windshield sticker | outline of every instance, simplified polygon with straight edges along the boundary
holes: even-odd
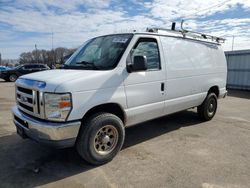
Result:
[[[112,42],[117,43],[126,43],[128,39],[126,38],[116,37],[118,38],[114,38]]]

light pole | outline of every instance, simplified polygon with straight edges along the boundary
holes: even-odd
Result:
[[[232,52],[234,49],[234,42],[235,36],[233,34],[232,38],[233,36],[232,41]]]
[[[38,56],[37,49],[37,45],[35,43],[36,55],[36,61],[38,64]]]
[[[53,59],[51,63],[51,68],[54,63],[55,65],[55,60],[56,62],[55,57],[54,44],[54,36],[53,29],[51,34],[52,38],[52,55]]]

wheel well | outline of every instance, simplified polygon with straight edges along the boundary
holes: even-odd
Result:
[[[119,117],[123,122],[125,125],[126,120],[126,116],[125,113],[121,107],[121,106],[115,103],[106,103],[108,104],[104,104],[96,106],[89,110],[84,116],[82,120],[83,121],[84,121],[90,117],[92,115],[99,112],[106,112],[111,113]]]
[[[219,94],[219,90],[218,86],[214,86],[210,88],[208,92],[208,94],[211,93],[215,93],[218,98]]]

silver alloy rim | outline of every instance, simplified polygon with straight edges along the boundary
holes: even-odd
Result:
[[[118,140],[118,132],[116,128],[112,125],[106,125],[97,131],[97,132],[94,139],[94,147],[96,152],[101,155],[106,155],[113,151],[117,144]]]
[[[208,109],[206,110],[208,110],[208,114],[210,117],[214,114],[216,107],[216,100],[213,98],[211,98],[208,105]]]
[[[16,79],[16,77],[12,75],[10,77],[10,81],[14,82]]]

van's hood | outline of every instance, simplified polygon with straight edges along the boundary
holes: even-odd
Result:
[[[25,75],[20,77],[21,79],[25,79],[38,81],[45,82],[46,86],[43,90],[50,92],[64,92],[83,91],[92,90],[110,87],[115,87],[119,86],[122,82],[123,81],[122,76],[117,74],[117,71],[113,70],[104,71],[86,70],[57,69],[58,70],[53,70],[43,71],[35,73]]]
[[[71,70],[58,69],[54,70],[42,71],[25,75],[20,78],[35,80],[39,81],[43,81],[47,83],[51,83],[60,84],[67,81],[74,79],[79,78],[80,75],[83,74],[83,70]],[[93,74],[93,71],[85,71],[85,75]]]

